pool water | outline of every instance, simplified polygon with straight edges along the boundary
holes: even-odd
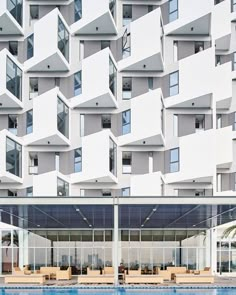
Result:
[[[105,289],[101,290],[97,289],[82,289],[84,290],[78,289],[6,289],[2,288],[0,291],[0,295],[41,295],[61,295],[59,294],[68,295],[109,295],[107,294],[114,295],[148,295],[146,294],[155,295],[196,295],[201,295],[199,294],[208,295],[236,295],[236,288],[222,289],[166,289],[168,290],[162,289],[156,290],[148,289],[144,289],[140,290],[130,289]]]

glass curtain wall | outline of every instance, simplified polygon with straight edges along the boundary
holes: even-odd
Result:
[[[16,142],[11,139],[7,137],[6,140],[6,171],[15,175],[19,177],[22,177],[22,146]]]
[[[111,58],[109,56],[109,87],[111,91],[115,98],[117,97],[117,70]]]
[[[69,109],[67,105],[58,97],[57,104],[57,127],[58,131],[60,131],[65,137],[69,138]]]
[[[7,56],[6,75],[6,88],[15,96],[20,100],[22,100],[22,70],[8,57]]]
[[[7,8],[8,10],[11,14],[22,27],[22,11],[23,7],[22,0],[7,0]]]
[[[69,62],[69,33],[64,24],[60,18],[58,18],[58,47],[61,52],[68,62]]]

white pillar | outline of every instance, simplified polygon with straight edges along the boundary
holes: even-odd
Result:
[[[217,230],[214,228],[213,228],[206,231],[206,266],[210,266],[212,270],[213,275],[216,274],[217,270],[216,268],[217,262]]]
[[[118,204],[114,204],[114,221],[113,238],[113,263],[114,271],[115,281],[115,285],[117,285],[119,284],[118,275],[118,269],[119,265],[118,256],[118,242],[119,226],[118,221],[119,223],[118,212]]]

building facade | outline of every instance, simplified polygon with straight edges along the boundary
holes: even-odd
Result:
[[[28,204],[35,198],[46,204],[48,198],[54,198],[51,205],[58,204],[58,198],[92,199],[127,198],[165,197],[168,204],[170,196],[194,198],[236,196],[236,52],[236,0],[49,0],[1,0],[0,7],[0,196],[8,204],[7,197],[28,198]],[[180,233],[183,228],[173,234],[163,233],[154,238],[154,233],[147,234],[151,240],[170,242],[169,255],[160,254],[165,264],[184,264],[201,267],[205,265],[207,253],[203,238],[192,238],[203,231]],[[48,240],[43,251],[47,263],[55,264],[51,253],[51,242],[66,242],[60,247],[71,248],[65,243],[74,241],[73,233],[65,234],[52,234],[47,231],[39,236]],[[109,244],[108,259],[103,252],[102,264],[112,261],[112,231],[100,233],[91,232],[84,241],[93,243],[102,241]],[[56,264],[77,264],[77,253],[67,256],[58,250]],[[130,242],[143,241],[141,231],[132,234],[129,229],[121,235],[131,250]],[[98,264],[101,258],[97,252],[100,246],[92,246],[93,250],[86,257],[86,264]],[[178,244],[172,245],[171,241],[180,242],[178,236],[188,240],[187,249],[194,247],[194,254],[190,251],[180,255],[176,249],[185,246]],[[144,265],[140,261],[142,254],[126,251],[123,260]],[[33,265],[37,265],[34,244]],[[179,263],[184,256],[188,257],[185,263]],[[217,271],[216,261],[211,262]],[[11,228],[11,240],[15,234]],[[14,264],[16,260],[10,259],[10,264]],[[95,226],[88,223],[88,229]],[[28,258],[23,263],[31,263]],[[39,231],[36,224],[34,230]]]

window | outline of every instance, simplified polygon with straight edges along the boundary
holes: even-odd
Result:
[[[169,0],[169,22],[171,22],[177,19],[178,19],[178,0]]]
[[[59,152],[55,152],[55,170],[58,171],[59,171],[60,167],[60,153]]]
[[[222,127],[222,115],[221,114],[217,114],[217,120],[216,125],[217,123],[217,129],[223,128]]]
[[[205,190],[204,189],[202,190],[195,190],[195,196],[199,196],[200,197],[205,196]]]
[[[178,115],[176,114],[174,114],[173,119],[173,135],[176,137],[178,137]]]
[[[123,26],[125,26],[129,24],[132,20],[132,5],[123,5]]]
[[[123,59],[129,57],[131,54],[131,34],[127,32],[129,31],[126,29],[122,37],[122,57]]]
[[[234,117],[233,130],[236,131],[236,112],[234,112]]]
[[[111,196],[111,191],[109,190],[102,190],[102,196],[104,197]]]
[[[105,114],[103,115],[102,116],[102,128],[105,129],[111,128],[111,115],[109,114]]]
[[[22,177],[22,146],[8,137],[6,139],[6,171],[19,177]]]
[[[115,176],[117,176],[117,146],[114,141],[110,138],[109,143],[109,171]]]
[[[125,197],[130,196],[130,187],[125,187],[127,188],[122,188],[122,196]]]
[[[152,11],[153,11],[153,5],[148,5],[148,13]]]
[[[82,71],[80,71],[74,74],[74,96],[80,95],[82,92]]]
[[[26,133],[29,134],[33,132],[33,110],[29,110],[28,112],[27,110],[26,117]]]
[[[27,187],[26,190],[26,196],[29,197],[33,197],[33,187]]]
[[[234,52],[233,55],[233,69],[235,72],[236,68],[236,52]]]
[[[39,18],[39,5],[30,5],[30,20],[38,20]]]
[[[117,70],[110,56],[109,59],[109,87],[111,91],[115,98],[116,98],[117,94]]]
[[[29,59],[33,57],[34,53],[34,34],[30,35],[27,39],[27,59]]]
[[[170,152],[170,171],[171,173],[176,172],[180,171],[179,170],[179,148],[174,148],[176,149],[171,149]]]
[[[66,59],[68,62],[69,60],[69,33],[64,24],[60,18],[58,18],[58,47],[61,52]]]
[[[235,12],[236,10],[236,0],[232,0],[232,12]]]
[[[153,84],[153,77],[148,77],[148,87],[149,91],[153,90],[154,89]]]
[[[29,98],[30,100],[33,99],[33,98],[38,96],[38,78],[29,78]]]
[[[215,66],[217,66],[221,65],[221,56],[220,55],[216,55],[215,58]]]
[[[170,89],[170,96],[173,96],[178,94],[179,92],[179,72],[177,71],[172,73],[169,76],[169,80],[170,86],[169,91]]]
[[[6,88],[15,96],[20,100],[22,99],[22,71],[8,56],[7,58],[6,77]]]
[[[196,115],[195,120],[195,130],[196,132],[203,131],[205,127],[205,115]]]
[[[18,54],[18,41],[9,41],[9,51],[13,56],[17,56]]]
[[[195,44],[195,54],[199,52],[204,50],[204,42],[202,41],[196,41]]]
[[[75,22],[76,22],[82,18],[82,0],[74,0],[74,14]]]
[[[29,153],[29,175],[37,175],[38,173],[38,155],[39,154],[35,153],[31,152],[33,153]]]
[[[65,103],[58,97],[57,110],[57,127],[58,131],[60,131],[65,137],[69,138],[69,109]]]
[[[23,5],[22,0],[7,0],[7,8],[8,10],[11,14],[22,27],[22,13]]]
[[[8,115],[8,130],[15,135],[17,135],[17,130],[18,122],[17,122],[18,120],[17,115]]]
[[[178,61],[178,41],[173,41],[173,61],[176,62]]]
[[[128,100],[132,98],[132,78],[130,77],[123,77],[122,80],[122,96],[123,100]]]
[[[83,137],[84,136],[84,132],[85,128],[84,127],[85,116],[86,115],[82,114],[80,116],[80,136]]]
[[[75,149],[74,154],[74,172],[81,172],[82,170],[82,148],[77,148],[79,149]]]
[[[17,191],[8,190],[8,196],[11,197],[17,197]]]
[[[217,175],[217,192],[221,192],[222,190],[222,175],[223,174],[219,173]]]
[[[114,20],[115,20],[115,14],[116,0],[109,0],[109,9],[112,15]]]
[[[123,135],[127,134],[131,132],[131,110],[127,110],[127,111],[122,112],[122,135]]]
[[[101,50],[102,50],[108,47],[109,49],[110,47],[110,41],[108,40],[104,40],[106,41],[101,41]]]
[[[132,160],[132,152],[122,152],[122,173],[125,174],[131,174]]]
[[[63,197],[65,196],[69,196],[69,184],[65,181],[59,178],[57,178],[57,196]]]

